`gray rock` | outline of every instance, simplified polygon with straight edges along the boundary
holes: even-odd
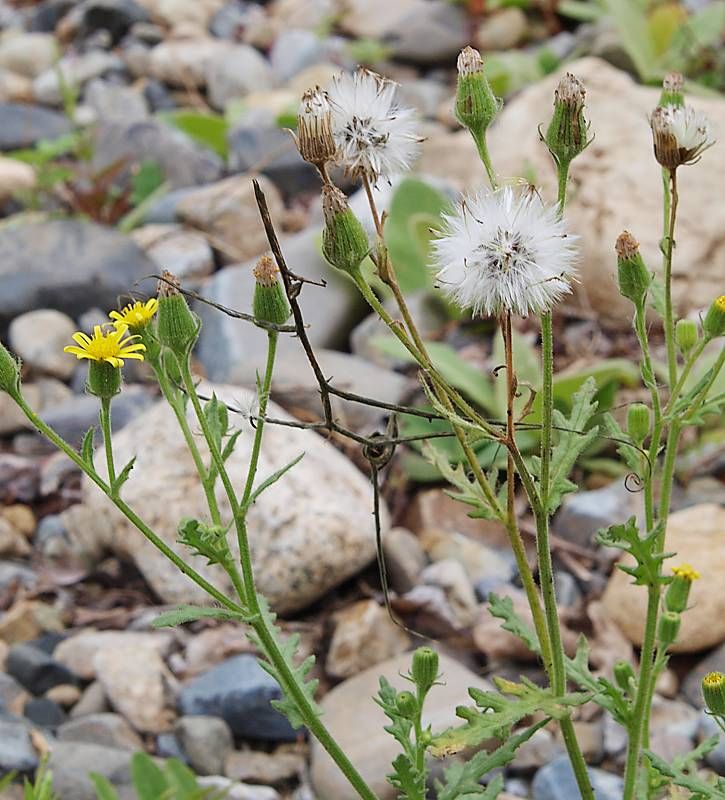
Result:
[[[711,736],[716,734],[720,736],[720,740],[717,746],[709,753],[705,757],[705,762],[720,775],[725,775],[725,739],[719,726],[712,716],[702,710],[698,732],[698,739],[701,741]]]
[[[117,43],[129,30],[134,24],[151,21],[146,9],[134,0],[85,0],[78,9],[81,35],[87,36],[98,30],[104,30],[110,32],[112,44]]]
[[[95,111],[100,121],[104,123],[121,123],[126,125],[148,119],[149,114],[144,94],[130,87],[113,84],[98,78],[91,81],[86,88],[84,98],[85,103]]]
[[[143,95],[152,112],[164,111],[173,109],[177,107],[177,103],[163,83],[153,78],[148,78],[145,82],[143,90]]]
[[[32,698],[25,704],[24,714],[33,724],[41,728],[47,728],[54,729],[65,721],[67,717],[62,708],[55,702],[47,697]]]
[[[128,168],[150,160],[158,163],[171,187],[175,189],[203,184],[218,179],[222,172],[223,166],[220,158],[214,153],[198,145],[183,133],[157,120],[147,120],[123,124],[102,125],[97,132],[92,166],[99,171],[121,159],[126,159]]]
[[[30,24],[30,30],[35,31],[53,33],[57,25],[60,21],[71,9],[76,4],[77,0],[45,0],[47,1],[39,5],[35,6]]]
[[[443,63],[453,59],[468,42],[469,33],[464,9],[441,0],[430,0],[418,4],[397,23],[394,30],[384,34],[382,42],[392,48],[394,56],[398,59],[424,65]]]
[[[156,737],[157,753],[160,757],[167,758],[176,758],[187,764],[187,758],[181,747],[177,737],[172,733],[161,733]]]
[[[418,537],[405,528],[396,527],[387,532],[383,540],[383,549],[386,569],[390,585],[394,590],[402,594],[409,591],[416,585],[421,572],[427,564],[427,558],[419,541]]]
[[[7,151],[31,147],[40,141],[53,140],[70,132],[71,127],[70,121],[63,115],[54,111],[36,106],[17,103],[0,103],[0,150]]]
[[[80,89],[90,80],[112,72],[122,72],[124,67],[123,61],[116,55],[98,50],[93,50],[73,57],[67,56],[61,59],[50,68],[37,76],[33,82],[33,95],[39,102],[50,105],[60,105],[63,101],[64,86],[73,89]]]
[[[285,83],[309,66],[323,62],[327,60],[327,52],[323,41],[313,31],[298,29],[288,29],[281,32],[276,39],[269,56],[271,67],[276,77],[281,83]]]
[[[449,94],[449,89],[445,84],[438,81],[426,78],[407,80],[399,87],[398,96],[402,105],[412,107],[418,111],[420,117],[427,119],[433,119],[437,117],[441,105]]]
[[[640,516],[643,503],[641,494],[629,492],[621,481],[616,481],[603,488],[591,491],[583,491],[567,496],[553,523],[553,530],[559,536],[576,544],[587,547],[594,547],[594,537],[598,530],[623,522],[633,514]]]
[[[217,716],[200,716],[184,716],[176,722],[175,734],[190,766],[198,775],[217,775],[223,772],[226,759],[233,750],[234,746],[231,729],[225,721]]]
[[[221,7],[212,17],[209,24],[209,31],[215,37],[235,41],[239,41],[244,31],[244,27],[249,18],[249,12],[247,8],[236,0],[232,0]]]
[[[544,766],[537,772],[532,785],[532,800],[577,800],[580,795],[571,765],[567,757],[563,756]],[[598,769],[590,769],[589,773],[595,795],[596,800],[621,800],[623,789],[623,781],[620,776]]]
[[[97,744],[82,743],[74,741],[56,741],[52,747],[47,766],[52,773],[54,789],[62,799],[72,800],[96,800],[96,793],[89,776],[91,772],[101,774],[117,787],[130,785],[131,781],[130,771],[131,751],[124,749],[112,748]]]
[[[37,577],[34,571],[28,565],[9,561],[0,560],[0,590],[4,591],[12,584],[16,583],[27,588],[32,588],[37,581]],[[2,494],[2,482],[0,479],[0,494]]]
[[[555,572],[554,578],[557,600],[557,604],[561,607],[566,608],[570,608],[580,601],[582,597],[582,593],[574,577],[568,572],[560,570]]]
[[[556,740],[554,736],[548,730],[540,729],[530,739],[518,748],[514,759],[509,766],[509,770],[514,773],[531,773],[562,755],[565,751],[561,742]]]
[[[190,682],[182,688],[179,699],[179,706],[183,715],[202,715],[220,717],[224,719],[235,736],[253,739],[281,741],[295,741],[297,734],[285,717],[270,705],[271,700],[279,699],[282,695],[279,685],[259,664],[255,656],[243,654],[224,661]]]
[[[59,726],[56,737],[61,741],[89,743],[134,751],[143,750],[143,743],[141,739],[121,715],[113,713],[97,713],[78,718],[72,719]]]
[[[274,88],[274,77],[268,63],[256,49],[247,44],[239,44],[213,50],[206,67],[206,79],[209,101],[214,108],[224,110],[230,100],[240,99],[252,92],[260,92]]]
[[[0,41],[0,68],[4,69],[27,78],[34,78],[53,64],[58,55],[58,46],[53,36],[43,33],[33,32],[29,33],[4,31]]]
[[[21,715],[29,696],[25,689],[20,685],[16,679],[4,672],[0,672],[0,714],[4,714]]]
[[[237,783],[223,776],[207,776],[199,778],[199,785],[205,788],[220,791],[223,797],[229,800],[280,800],[280,795],[276,790],[270,787],[248,785]]]
[[[136,229],[131,235],[157,265],[158,271],[169,270],[184,282],[197,280],[210,274],[214,267],[214,256],[208,241],[202,233],[187,229],[179,225],[148,225]]]
[[[72,343],[71,338],[76,329],[74,321],[66,315],[54,309],[40,309],[19,315],[11,322],[8,335],[10,344],[14,351],[29,368],[40,372],[44,372],[62,379],[69,379],[75,370],[75,363],[63,351],[64,346]]]
[[[171,224],[179,222],[181,218],[179,212],[179,208],[183,200],[193,195],[197,189],[194,186],[177,189],[169,192],[152,203],[146,210],[142,221],[145,224]]]
[[[7,659],[7,670],[10,675],[16,678],[18,682],[31,692],[37,695],[42,694],[54,686],[65,684],[72,684],[76,682],[76,676],[62,664],[57,661],[49,654],[31,644],[22,643],[13,645],[9,651]]]
[[[127,293],[142,277],[155,273],[155,266],[129,238],[110,228],[74,219],[58,219],[21,225],[0,231],[0,279],[4,288],[0,298],[0,323],[5,323],[23,312],[39,308],[55,308],[75,317],[89,308],[100,305],[105,308],[115,307],[117,296]]]
[[[0,457],[0,497],[5,503],[18,502],[30,503],[37,498],[39,486],[39,475],[38,464],[34,460],[15,455],[11,453],[2,453]]]
[[[72,720],[93,715],[102,714],[110,710],[102,685],[99,681],[94,680],[85,688],[80,698],[70,712],[70,717]]]
[[[14,717],[2,715],[0,719],[0,771],[4,774],[12,769],[27,773],[33,771],[38,765],[38,756],[32,744],[29,725]]]
[[[707,655],[692,667],[682,684],[681,689],[682,693],[689,703],[698,708],[704,708],[704,703],[702,695],[701,682],[705,675],[711,672],[725,672],[725,644],[722,644],[713,650]]]
[[[316,191],[320,185],[320,180],[317,172],[313,166],[302,159],[289,132],[277,126],[264,126],[243,124],[230,132],[228,138],[229,148],[229,169],[234,172],[260,171],[269,177],[287,198],[306,191]]]

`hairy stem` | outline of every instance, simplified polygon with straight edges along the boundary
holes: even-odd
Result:
[[[678,201],[676,169],[672,169],[670,175],[671,197],[669,219],[667,231],[664,267],[665,314],[664,323],[667,354],[669,387],[673,389],[677,383],[677,363],[674,328],[674,318],[672,296],[672,273],[673,253],[675,244],[674,235]]]
[[[101,407],[99,417],[104,445],[109,484],[114,492],[113,486],[116,480],[116,476],[113,453],[112,442],[111,411],[111,398],[105,397],[101,399]]]
[[[485,131],[480,133],[475,133],[471,129],[471,133],[475,142],[478,152],[485,169],[492,189],[496,190],[498,187],[495,171],[493,167],[488,149],[486,135]]]

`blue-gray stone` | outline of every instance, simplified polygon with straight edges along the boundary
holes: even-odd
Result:
[[[537,771],[532,784],[532,794],[533,800],[579,800],[580,794],[572,768],[567,756],[563,756],[546,765]],[[596,800],[621,800],[624,786],[620,776],[599,769],[589,768],[589,774]]]
[[[66,714],[58,704],[49,698],[45,697],[37,697],[29,700],[26,704],[24,710],[24,716],[37,726],[45,728],[55,728],[63,724],[67,718]]]
[[[36,695],[44,694],[48,689],[61,684],[76,684],[76,677],[69,669],[42,650],[26,643],[12,645],[8,653],[6,671],[29,691]]]
[[[30,726],[25,722],[10,715],[1,715],[0,720],[0,773],[4,774],[11,770],[17,770],[26,773],[33,771],[38,765],[38,758],[30,737]]]
[[[243,654],[224,661],[184,686],[179,696],[179,705],[182,715],[204,715],[221,717],[225,720],[236,737],[280,741],[294,741],[298,735],[284,716],[272,707],[270,701],[282,698],[282,692],[277,682],[259,664],[255,656]]]
[[[9,102],[0,104],[0,150],[5,151],[31,147],[40,141],[57,139],[71,131],[71,125],[67,117],[60,113],[38,106]]]

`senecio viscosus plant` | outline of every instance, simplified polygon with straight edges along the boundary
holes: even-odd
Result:
[[[463,724],[437,733],[422,724],[423,701],[440,680],[436,650],[424,646],[413,653],[409,691],[398,691],[383,677],[377,701],[391,721],[386,729],[401,746],[388,779],[403,799],[495,798],[503,787],[500,769],[514,758],[517,748],[544,725],[559,725],[581,798],[595,798],[572,718],[577,707],[595,702],[627,731],[628,739],[623,799],[662,797],[681,790],[696,798],[725,798],[725,780],[699,778],[695,763],[718,743],[715,736],[669,765],[649,750],[649,721],[655,683],[675,642],[697,566],[669,566],[665,531],[681,431],[721,411],[725,397],[711,392],[723,362],[724,348],[698,381],[688,380],[706,347],[725,333],[725,296],[716,299],[698,322],[676,318],[671,289],[678,201],[678,169],[695,164],[714,141],[707,119],[684,103],[682,76],[668,74],[659,107],[650,115],[655,157],[662,168],[664,213],[662,280],[645,265],[634,236],[624,231],[616,243],[619,289],[633,306],[633,324],[641,351],[641,373],[650,403],[629,406],[625,430],[608,415],[602,425],[594,425],[596,384],[592,378],[576,393],[569,418],[553,408],[553,308],[576,280],[577,236],[568,233],[564,217],[570,164],[591,141],[584,110],[585,89],[576,77],[567,73],[555,89],[553,118],[540,135],[551,154],[558,179],[558,198],[549,205],[536,188],[517,180],[500,182],[487,145],[487,130],[502,106],[487,82],[480,53],[468,47],[459,56],[456,116],[474,138],[482,164],[482,187],[450,208],[431,250],[438,284],[447,297],[475,316],[495,317],[504,343],[507,396],[507,420],[495,423],[483,417],[435,367],[400,289],[385,239],[385,214],[377,206],[374,188],[408,168],[420,147],[414,113],[398,104],[395,84],[365,69],[338,77],[328,92],[315,88],[303,94],[295,139],[302,157],[317,168],[322,179],[323,253],[332,266],[347,275],[417,364],[423,388],[437,416],[447,421],[466,459],[456,467],[428,440],[423,451],[474,515],[501,522],[506,529],[530,609],[533,628],[515,614],[511,599],[490,595],[489,609],[542,660],[547,685],[496,679],[496,691],[469,690],[474,706],[457,708]],[[286,332],[296,296],[272,259],[264,255],[255,268],[254,322],[268,334],[268,360],[258,384],[258,410],[248,471],[240,484],[225,465],[240,432],[229,425],[229,409],[214,396],[203,401],[191,372],[190,357],[201,328],[175,278],[166,272],[159,283],[158,297],[124,307],[89,335],[77,333],[67,351],[89,362],[87,391],[99,398],[103,465],[94,462],[94,430],[89,431],[78,453],[30,408],[22,393],[19,362],[4,348],[0,351],[0,384],[40,432],[53,442],[163,554],[211,597],[214,607],[182,607],[157,619],[157,625],[174,625],[208,616],[243,622],[285,696],[276,705],[296,727],[304,726],[323,745],[361,799],[373,800],[376,795],[328,731],[314,698],[316,681],[308,679],[313,659],[296,663],[296,638],[282,639],[273,614],[255,587],[246,518],[255,499],[298,461],[259,481],[257,471],[279,334]],[[649,597],[639,667],[618,661],[611,675],[593,675],[588,665],[588,643],[581,637],[574,659],[564,653],[556,601],[549,533],[550,519],[566,494],[577,489],[569,477],[579,455],[597,435],[609,435],[642,487],[645,511],[642,528],[634,517],[597,535],[599,542],[630,554],[621,566]],[[230,577],[236,596],[226,596],[164,542],[124,500],[121,492],[134,463],[115,464],[111,432],[111,401],[122,389],[121,369],[126,359],[145,360],[153,371],[191,453],[208,503],[208,519],[181,519],[177,536],[188,552],[219,566]],[[516,441],[534,398],[520,412],[514,401],[527,387],[517,384],[511,318],[535,315],[540,319],[543,376],[540,456],[525,461]],[[331,164],[340,164],[365,190],[375,228],[370,236],[329,176]],[[513,502],[517,485],[525,492],[536,523],[537,570],[528,564]],[[721,727],[725,726],[725,676],[713,672],[702,682],[706,707]],[[649,305],[662,321],[668,358],[664,375],[654,370],[646,318]],[[505,448],[506,469],[482,469],[473,449],[483,439]],[[369,257],[398,309],[390,314],[371,288],[362,264]],[[427,758],[455,755],[439,780],[429,787]],[[227,501],[220,505],[214,490],[220,481]],[[228,537],[236,535],[239,557],[233,556]]]

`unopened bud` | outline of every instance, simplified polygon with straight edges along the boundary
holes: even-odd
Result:
[[[677,346],[683,355],[687,355],[697,343],[698,339],[698,330],[697,325],[693,320],[687,319],[679,319],[675,328],[675,335]]]
[[[557,86],[554,99],[554,112],[545,137],[545,143],[557,163],[567,165],[586,148],[589,142],[587,138],[588,126],[583,113],[586,92],[582,83],[572,73],[566,73]]]
[[[414,719],[418,712],[418,703],[414,695],[409,691],[402,691],[397,694],[395,704],[397,712],[403,717],[407,719]]]
[[[675,642],[679,633],[681,622],[681,618],[680,613],[672,611],[664,610],[661,615],[658,626],[658,639],[661,646],[665,649]]]
[[[278,325],[284,324],[289,318],[291,312],[287,298],[277,276],[279,271],[273,259],[267,255],[263,255],[258,261],[253,271],[255,282],[255,288],[253,300],[253,312],[256,319]]]
[[[457,62],[458,76],[455,106],[455,114],[460,123],[469,130],[475,138],[482,137],[500,109],[500,101],[496,98],[484,73],[484,63],[480,53],[472,47],[466,47],[460,53]]]
[[[680,72],[674,71],[670,71],[665,76],[663,80],[663,88],[658,105],[662,107],[670,106],[684,106],[684,94],[683,90],[684,84],[684,77]]]
[[[11,354],[0,341],[0,391],[4,391],[12,396],[18,395],[20,390],[20,364]]]
[[[369,253],[370,247],[367,235],[362,225],[350,208],[345,194],[334,186],[326,184],[322,190],[322,198],[325,227],[323,233],[323,254],[331,265],[350,274],[357,273],[362,262]]]
[[[86,392],[102,399],[109,399],[121,392],[122,380],[121,368],[105,361],[90,360],[87,377],[86,386]]]
[[[704,702],[708,711],[718,716],[725,716],[725,675],[720,672],[711,672],[706,674],[702,681],[702,690]]]
[[[677,613],[683,613],[686,609],[691,588],[693,581],[700,578],[700,574],[688,564],[684,564],[672,568],[674,575],[669,585],[665,595],[664,604],[666,610]]]
[[[650,411],[648,407],[641,403],[634,403],[628,407],[627,420],[627,430],[633,442],[640,446],[649,433],[650,429]]]
[[[411,670],[411,676],[421,694],[426,694],[438,679],[439,659],[438,653],[430,647],[421,647],[414,652]]]
[[[157,336],[160,343],[168,348],[178,356],[183,358],[187,356],[198,336],[200,328],[200,322],[190,309],[184,296],[180,291],[180,282],[170,271],[164,271],[158,285],[158,297],[159,303],[157,319]]]
[[[618,259],[618,280],[620,292],[624,297],[630,299],[637,307],[643,303],[651,282],[651,277],[645,265],[639,250],[639,245],[632,235],[625,230],[619,237],[616,244],[616,251]]]
[[[616,683],[626,692],[632,691],[633,683],[635,679],[635,675],[634,670],[630,662],[623,660],[619,660],[614,663],[613,672]]]
[[[298,117],[298,122],[296,138],[297,147],[303,159],[322,169],[326,163],[335,159],[336,147],[332,129],[332,117],[328,94],[318,86],[305,92],[302,97]]]
[[[725,295],[720,295],[712,304],[708,310],[702,323],[705,334],[709,339],[719,337],[725,334]]]

